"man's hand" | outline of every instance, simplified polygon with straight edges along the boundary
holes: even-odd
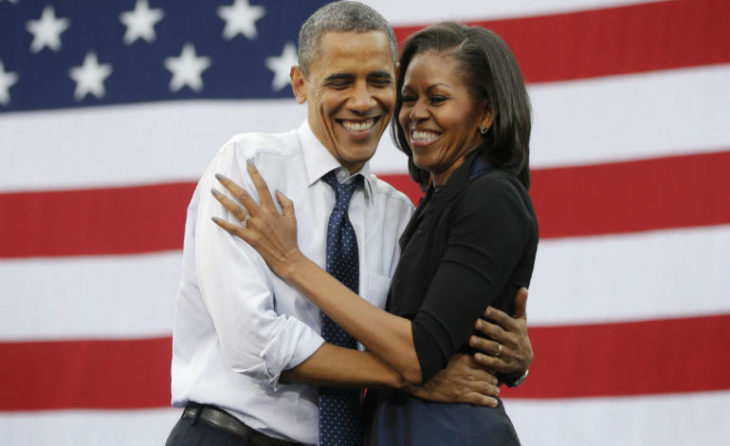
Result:
[[[499,395],[498,381],[496,377],[481,368],[474,360],[472,356],[467,354],[458,353],[450,359],[447,367],[442,370],[427,382],[419,386],[410,386],[406,389],[415,396],[426,400],[449,403],[467,403],[495,407],[499,404],[495,397]]]
[[[520,288],[515,298],[515,311],[512,318],[503,312],[489,306],[484,314],[484,319],[478,319],[475,327],[478,332],[482,333],[485,337],[472,335],[469,340],[469,345],[481,352],[474,354],[474,360],[486,370],[491,370],[499,372],[505,375],[518,376],[524,373],[529,367],[533,359],[533,352],[527,331],[526,303],[528,294],[526,288]],[[495,322],[490,324],[486,319]]]

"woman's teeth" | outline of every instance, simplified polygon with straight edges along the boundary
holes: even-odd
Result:
[[[411,139],[415,142],[425,143],[430,142],[438,138],[438,134],[436,133],[424,131],[411,131]]]

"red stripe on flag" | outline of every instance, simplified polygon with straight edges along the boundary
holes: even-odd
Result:
[[[491,21],[469,22],[494,30],[508,43],[518,59],[526,81],[531,83],[557,81],[725,63],[730,62],[730,27],[727,23],[730,12],[730,3],[726,0],[682,0],[670,1],[561,14]],[[399,43],[423,26],[395,28]]]
[[[730,222],[730,152],[681,156],[587,166],[535,170],[532,174],[531,195],[537,212],[541,238],[569,237],[724,224]]]
[[[619,396],[724,390],[730,389],[730,383],[727,378],[730,371],[730,357],[727,353],[727,341],[730,337],[730,314],[714,316],[624,323],[533,328],[529,329],[535,355],[529,378],[522,387],[505,390],[503,396],[522,398],[553,398],[607,396]]]
[[[30,192],[0,194],[0,258],[7,257],[54,256],[139,253],[181,249],[183,239],[187,205],[196,184],[190,183],[172,183],[163,185],[62,191]]]
[[[684,227],[706,226],[730,223],[730,151],[715,153],[586,166],[535,170],[531,192],[538,216],[541,238],[571,237]],[[127,254],[182,249],[185,213],[194,185],[190,183],[171,184],[128,188],[0,194],[0,258],[110,254]],[[381,176],[385,181],[402,190],[416,203],[421,195],[417,187],[406,174]]]
[[[0,343],[0,362],[3,366],[0,370],[0,411],[18,411],[75,408],[107,408],[122,409],[162,407],[170,405],[170,383],[171,339],[166,337],[151,339],[129,340],[69,341]]]
[[[730,315],[627,323],[531,328],[530,333],[536,356],[529,378],[523,386],[505,391],[503,396],[525,398],[563,398],[654,394],[722,390],[730,389],[727,374],[730,369],[730,357],[727,353],[726,340],[730,338]],[[0,411],[16,411],[81,408],[114,409],[164,407],[169,405],[171,341],[169,337],[140,340],[0,343],[0,395]]]

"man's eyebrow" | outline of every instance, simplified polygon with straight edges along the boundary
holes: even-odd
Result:
[[[353,80],[355,76],[351,74],[343,73],[337,73],[326,77],[324,82],[337,81],[349,81]]]
[[[370,78],[383,78],[392,79],[392,74],[386,71],[377,71],[372,73],[371,73],[367,76]]]

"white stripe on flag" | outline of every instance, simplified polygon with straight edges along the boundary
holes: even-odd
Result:
[[[365,0],[364,2],[378,11],[394,25],[421,24],[431,23],[435,20],[445,20],[468,21],[478,17],[482,19],[492,19],[529,16],[567,12],[575,12],[591,9],[650,3],[663,0],[544,0],[538,1],[530,0],[490,1],[458,0],[452,0],[440,2],[430,2],[427,7],[404,7],[403,3],[390,0]]]
[[[0,429],[3,445],[29,446],[58,445],[155,446],[163,445],[172,428],[181,415],[181,409],[165,409],[147,410],[79,410],[5,413],[0,418]]]
[[[93,338],[100,339],[145,337],[171,334],[175,298],[181,275],[181,251],[150,254],[117,256],[69,257],[45,259],[0,260],[0,280],[6,293],[14,298],[0,300],[0,340],[12,340]]]
[[[531,293],[534,298],[528,301],[528,314],[531,326],[557,325],[562,324],[629,321],[730,313],[730,275],[728,271],[730,260],[730,225],[658,231],[620,235],[560,239],[541,241],[532,282]]]
[[[528,308],[530,326],[632,321],[730,313],[730,276],[726,273],[730,260],[730,225],[648,232],[632,234],[541,241]],[[14,299],[4,300],[0,309],[0,338],[7,340],[97,338],[135,338],[171,334],[174,302],[180,275],[181,258],[179,251],[138,255],[6,260],[0,261],[0,282]]]
[[[714,445],[724,444],[730,436],[730,425],[727,418],[727,408],[730,403],[730,392],[705,392],[699,393],[633,397],[547,400],[505,400],[505,406],[524,446],[575,445],[594,445],[599,444],[629,446],[661,445],[665,446]]]
[[[249,131],[278,132],[298,126],[304,119],[305,108],[290,100],[263,101],[215,101],[171,102],[17,114],[0,117],[0,147],[10,147],[14,150],[0,150],[0,190],[34,190],[108,186],[176,181],[192,181],[198,178],[222,143],[234,134]],[[730,101],[730,64],[718,66],[609,77],[584,81],[538,85],[531,88],[535,120],[531,149],[531,168],[617,161],[730,149],[730,137],[725,120],[727,105]],[[405,157],[393,147],[390,136],[385,134],[371,165],[373,171],[381,173],[407,172]]]

